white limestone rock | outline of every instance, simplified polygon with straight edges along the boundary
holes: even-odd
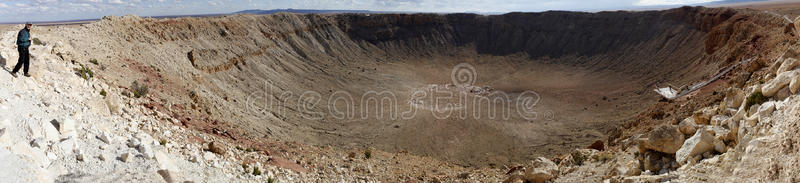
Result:
[[[694,135],[685,141],[679,150],[675,154],[677,162],[682,165],[686,163],[689,159],[689,158],[700,155],[713,149],[714,136],[706,129],[702,129],[697,131]]]

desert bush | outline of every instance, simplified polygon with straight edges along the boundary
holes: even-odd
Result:
[[[745,110],[749,110],[749,108],[753,105],[758,104],[762,104],[762,103],[767,101],[767,97],[765,97],[761,91],[757,91],[752,93],[751,93],[746,100],[746,106]]]
[[[99,63],[97,59],[92,58],[92,59],[89,60],[89,62],[95,65],[99,65]]]
[[[245,173],[249,173],[249,168],[248,170],[249,166],[247,164],[243,163],[242,162],[241,166],[245,172]]]
[[[80,68],[73,69],[75,70],[77,75],[86,80],[88,80],[93,77],[94,77],[94,73],[90,68],[83,66],[85,65],[80,65]]]
[[[106,97],[107,96],[107,92],[103,89],[101,89],[100,94],[101,96]]]
[[[613,159],[614,157],[615,156],[611,153],[606,151],[598,153],[596,155],[592,156],[592,159],[599,162],[606,162]]]
[[[577,151],[575,151],[571,153],[572,160],[574,165],[579,165],[577,166],[583,165],[584,161],[588,158],[585,155]]]
[[[139,98],[147,95],[149,91],[149,89],[146,85],[142,84],[140,84],[136,81],[134,81],[131,87],[133,91],[133,94],[135,98]]]
[[[36,38],[33,38],[32,41],[33,44],[36,45],[43,45],[43,44],[40,39]]]
[[[257,166],[254,166],[253,175],[258,176],[262,174],[262,173]]]
[[[371,155],[371,150],[367,149],[366,151],[365,149],[364,155],[366,159],[370,159],[372,154]]]

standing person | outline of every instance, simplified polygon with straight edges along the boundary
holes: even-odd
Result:
[[[18,47],[19,57],[18,61],[11,74],[15,77],[20,68],[24,66],[23,72],[25,77],[30,77],[29,72],[28,74],[29,68],[29,59],[30,61],[29,47],[31,44],[30,33],[30,29],[33,25],[29,22],[27,22],[22,30],[19,31],[16,43]]]

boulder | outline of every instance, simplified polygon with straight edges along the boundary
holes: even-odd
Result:
[[[715,142],[718,141],[732,141],[736,140],[734,135],[731,134],[737,132],[732,130],[717,126],[712,126],[714,127],[709,127],[705,128],[705,130],[709,130],[709,134],[710,133],[714,136]]]
[[[221,143],[214,142],[212,141],[208,146],[210,151],[216,154],[223,155],[227,152],[226,147]]]
[[[515,174],[516,175],[511,175],[510,177],[503,181],[503,183],[525,183],[525,177],[523,175]]]
[[[726,107],[729,108],[737,108],[741,105],[745,98],[745,94],[742,90],[738,89],[731,89],[731,90],[726,97],[726,99],[725,103],[727,104]]]
[[[696,132],[697,128],[697,123],[696,125],[693,118],[686,118],[678,124],[679,131],[685,135],[686,136],[692,135]]]
[[[546,182],[554,178],[558,175],[558,167],[555,163],[548,159],[543,157],[539,157],[531,161],[530,165],[526,168],[525,177],[526,181],[528,182],[541,183]]]
[[[714,143],[714,150],[720,153],[724,153],[727,152],[727,147],[723,141],[721,140],[716,140]]]
[[[174,182],[177,177],[177,175],[180,170],[173,162],[172,160],[165,152],[161,151],[157,151],[154,156],[159,168],[158,172],[166,182]]]
[[[669,154],[673,154],[680,148],[683,143],[684,139],[684,135],[680,131],[677,126],[671,125],[662,125],[657,127],[650,132],[642,138],[640,138],[639,144],[641,153],[647,150],[652,150],[660,152]]]
[[[799,75],[797,76],[796,76],[791,80],[789,85],[789,89],[792,94],[797,94],[798,90],[799,88],[800,90],[800,75]]]
[[[102,132],[101,134],[96,137],[102,141],[107,144],[111,144],[112,138],[110,133],[106,132]]]
[[[121,114],[121,108],[120,106],[122,103],[119,98],[120,97],[115,94],[112,94],[115,92],[106,92],[108,93],[106,97],[105,98],[105,102],[110,113],[113,114]]]
[[[800,61],[799,63],[798,60],[794,58],[786,58],[778,69],[776,73],[778,74],[786,72],[792,70],[797,66],[800,65]]]
[[[658,172],[664,169],[665,165],[668,165],[671,160],[668,159],[670,158],[666,158],[667,155],[663,153],[650,151],[648,151],[641,154],[640,160],[643,170],[645,170],[651,172]]]
[[[135,148],[139,146],[141,143],[139,139],[135,138],[132,138],[128,140],[127,146],[131,148]]]
[[[625,183],[649,183],[668,182],[672,179],[676,177],[676,175],[664,174],[662,175],[642,175],[629,177],[625,177],[622,182]]]
[[[713,150],[714,137],[708,130],[704,129],[700,129],[691,137],[685,141],[681,147],[675,154],[676,160],[679,164],[683,165],[691,158],[695,156],[701,155],[706,152]]]
[[[744,86],[751,76],[752,73],[746,71],[742,71],[737,75],[733,77],[730,81],[731,86],[738,88],[742,88]]]
[[[772,113],[775,109],[775,102],[771,101],[768,101],[759,106],[758,111],[758,119],[760,123],[767,123],[769,119],[772,115]]]
[[[756,114],[744,118],[744,121],[748,128],[749,127],[753,127],[758,124],[759,120],[759,117],[756,112]]]
[[[0,177],[2,177],[2,182],[56,182],[53,180],[54,176],[50,176],[49,172],[45,169],[42,168],[37,165],[32,163],[23,156],[14,153],[5,148],[0,148],[0,169],[3,169],[0,172]]]
[[[165,182],[170,183],[174,183],[175,181],[175,179],[172,172],[168,170],[158,170],[157,173],[163,178]]]
[[[634,160],[629,160],[631,161],[617,161],[614,165],[613,170],[615,171],[616,175],[627,176],[635,176],[641,174],[641,170],[639,167],[639,162]]]
[[[714,113],[712,109],[708,107],[706,107],[693,113],[693,117],[696,124],[706,125],[709,124],[710,120]]]
[[[84,157],[85,157],[83,152],[79,149],[78,148],[75,152],[76,158],[78,161],[84,161]]]
[[[724,124],[723,122],[731,117],[724,115],[714,115],[711,120],[710,124],[713,126],[720,126]]]
[[[63,152],[68,154],[71,153],[77,149],[78,149],[78,145],[76,140],[73,138],[68,138],[66,139],[61,141],[58,145]]]
[[[145,144],[140,144],[137,148],[137,149],[142,155],[144,157],[148,159],[150,159],[154,158],[154,153],[152,149],[149,145]]]
[[[746,117],[755,116],[757,114],[758,110],[758,107],[759,109],[761,104],[756,104],[752,105],[747,111],[747,113]]]
[[[55,125],[59,125],[57,124],[59,123],[55,120],[50,121],[50,123],[54,125],[47,125],[43,125],[44,136],[47,140],[52,141],[56,141],[60,140],[60,133],[56,127]]]
[[[773,101],[767,101],[769,102],[765,102],[758,107],[758,111],[757,111],[760,116],[771,116],[772,113],[775,109],[775,102]]]
[[[67,138],[75,135],[75,121],[71,118],[68,117],[60,121],[58,125],[60,134],[61,134],[61,138]]]
[[[790,91],[790,87],[786,86],[788,87],[784,87],[777,92],[773,97],[776,100],[783,100],[789,97],[792,93]]]
[[[132,158],[130,153],[124,153],[120,156],[120,160],[124,162],[128,162],[131,161],[131,157]]]
[[[729,130],[730,130],[727,138],[735,141],[738,140],[738,133],[741,119],[740,121],[728,120],[727,123],[728,123],[727,126]]]
[[[762,88],[762,94],[767,97],[771,97],[775,95],[779,90],[788,85],[791,81],[791,80],[797,76],[797,70],[793,70],[795,71],[789,71],[778,74],[775,78],[765,84]]]
[[[45,148],[47,144],[45,139],[40,137],[41,138],[37,138],[31,141],[30,146],[31,144],[31,147],[41,148]]]

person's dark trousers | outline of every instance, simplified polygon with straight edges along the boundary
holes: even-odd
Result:
[[[17,73],[21,67],[25,66],[24,67],[23,71],[25,75],[27,75],[29,70],[29,58],[30,60],[29,49],[26,47],[18,47],[19,57],[18,61],[12,72],[13,73]]]

